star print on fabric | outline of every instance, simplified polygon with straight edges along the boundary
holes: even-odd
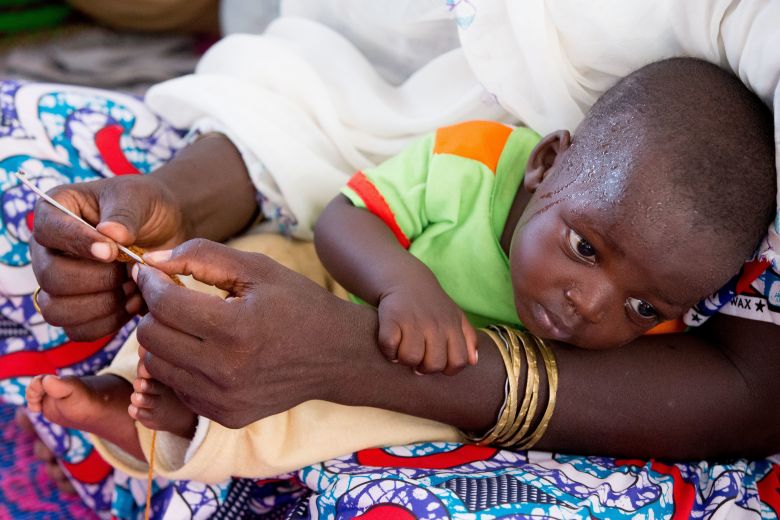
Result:
[[[694,322],[698,322],[697,323],[701,321],[701,316],[698,314],[694,313],[695,314],[692,314],[691,318]]]
[[[756,302],[755,307],[756,311],[763,313],[764,311],[765,303],[762,301],[758,301],[760,302]]]

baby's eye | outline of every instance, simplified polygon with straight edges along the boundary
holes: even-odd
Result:
[[[652,305],[640,299],[630,297],[626,300],[626,304],[635,314],[644,319],[658,319],[658,313]]]
[[[567,234],[568,243],[573,253],[583,260],[589,263],[595,263],[596,258],[596,253],[595,248],[575,231],[572,229],[568,229]]]

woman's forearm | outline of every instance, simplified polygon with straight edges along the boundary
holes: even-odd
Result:
[[[553,418],[538,448],[586,454],[684,459],[732,456],[764,456],[780,450],[780,412],[775,401],[780,379],[780,326],[720,317],[707,330],[719,340],[691,334],[643,337],[630,346],[608,351],[590,351],[552,344],[559,366],[558,400]],[[471,431],[483,431],[492,426],[502,402],[505,372],[496,348],[482,336],[480,344],[480,363],[456,376],[416,376],[404,367],[390,366],[370,345],[374,341],[370,334],[362,334],[349,343],[352,360],[345,368],[344,380],[333,399],[344,404],[376,406],[440,421]]]
[[[207,134],[179,152],[172,161],[151,174],[165,185],[179,203],[185,219],[186,238],[206,238],[217,241],[222,241],[238,233],[250,223],[257,210],[255,191],[240,153],[226,136],[219,134]]]
[[[322,375],[323,387],[318,397],[347,405],[376,407],[447,423],[466,431],[483,431],[491,426],[503,401],[505,373],[503,363],[497,350],[486,335],[479,334],[479,364],[465,369],[455,377],[437,374],[423,376],[415,374],[410,367],[388,362],[381,354],[377,344],[377,315],[375,310],[365,306],[352,305],[349,321],[334,324],[340,328],[333,333],[348,340],[336,345],[336,358],[342,361],[326,367]],[[337,331],[342,328],[346,331],[343,336]],[[338,375],[334,378],[334,369]]]

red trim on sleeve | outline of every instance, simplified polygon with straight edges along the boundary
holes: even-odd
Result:
[[[369,179],[365,175],[361,170],[352,176],[347,185],[350,188],[362,199],[369,211],[379,217],[391,230],[402,247],[406,249],[410,248],[410,241],[403,232],[399,226],[391,209],[386,200]]]

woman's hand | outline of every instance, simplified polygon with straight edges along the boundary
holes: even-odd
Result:
[[[168,248],[196,235],[222,241],[247,226],[256,211],[255,191],[239,153],[227,138],[219,134],[209,134],[179,152],[173,160],[148,176],[122,176],[55,188],[49,194],[69,209],[97,227],[99,233],[89,229],[44,201],[39,201],[36,207],[33,237],[31,244],[32,267],[41,288],[38,299],[44,318],[51,324],[62,327],[73,340],[92,340],[116,331],[142,308],[142,300],[124,265],[115,262],[117,251],[116,243],[153,249]]]
[[[63,327],[70,338],[76,340],[90,340],[109,334],[117,330],[141,309],[142,301],[123,264],[115,262],[118,252],[117,243],[128,246],[134,244],[149,248],[169,247],[183,240],[187,233],[181,208],[172,193],[156,177],[139,175],[118,177],[58,187],[50,191],[49,195],[79,216],[96,226],[99,232],[93,231],[45,201],[40,199],[36,206],[33,239],[30,244],[33,269],[41,289],[37,299],[43,315],[50,324]]]
[[[144,258],[152,267],[141,265],[133,268],[133,272],[149,311],[140,322],[137,331],[138,340],[148,352],[142,361],[154,378],[173,388],[190,409],[229,427],[240,427],[313,398],[327,399],[332,378],[338,378],[344,364],[328,346],[349,335],[353,322],[366,329],[365,322],[356,318],[362,308],[337,298],[309,280],[261,254],[241,252],[207,240],[194,239],[168,251],[147,254]],[[226,299],[178,286],[164,273],[191,275],[202,282],[216,286],[230,293]]]

